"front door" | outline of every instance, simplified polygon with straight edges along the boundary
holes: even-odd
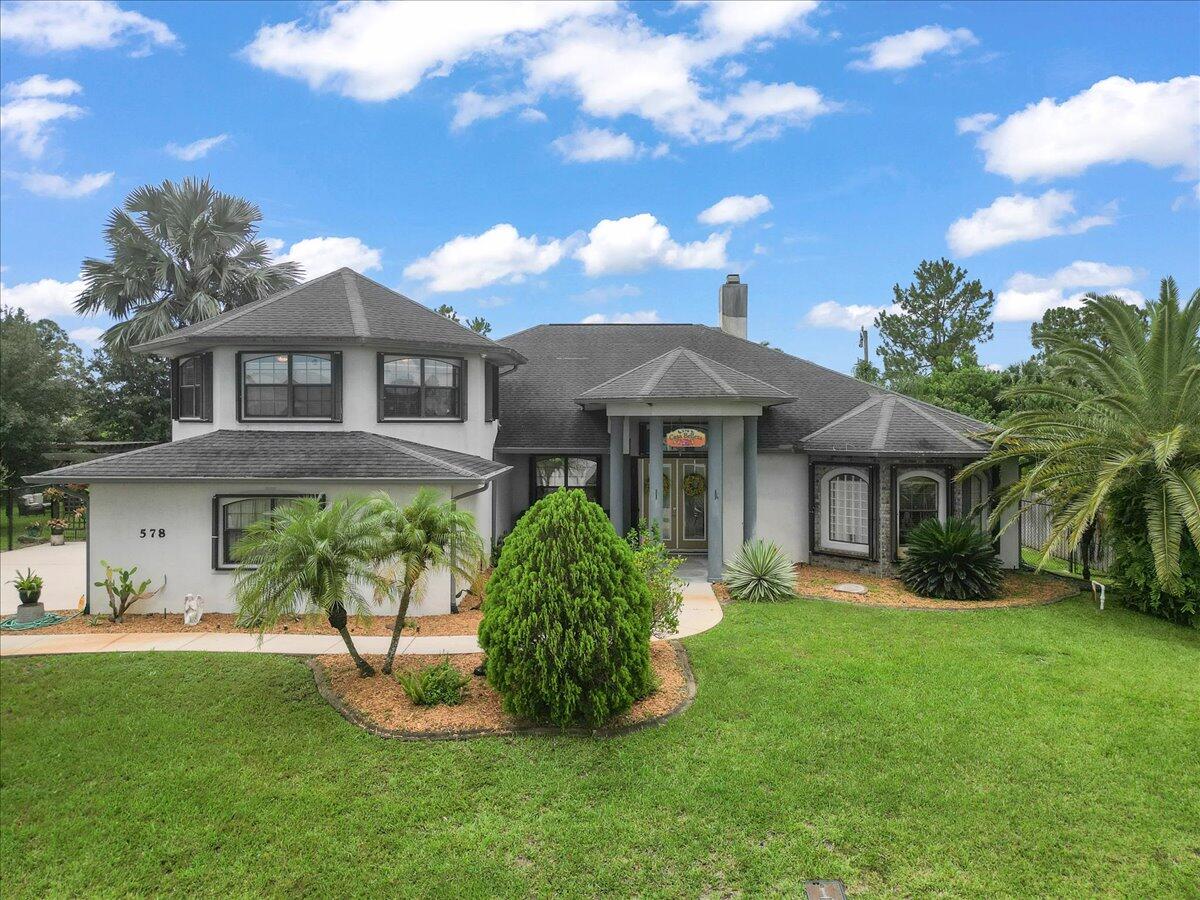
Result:
[[[686,552],[703,552],[707,550],[707,463],[705,458],[680,457],[663,459],[663,520],[662,534],[665,545],[672,550]],[[643,458],[641,462],[642,484],[642,515],[649,516],[649,460]]]

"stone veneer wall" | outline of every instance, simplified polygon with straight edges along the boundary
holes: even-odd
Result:
[[[899,473],[912,469],[930,469],[941,472],[949,466],[955,473],[970,461],[961,459],[954,460],[942,459],[934,461],[919,458],[814,459],[812,464],[813,474],[813,526],[811,530],[811,561],[863,573],[887,576],[896,574],[899,565],[893,560],[892,545],[893,516],[892,511],[892,473],[894,468]],[[832,469],[847,467],[868,469],[877,464],[878,513],[877,534],[878,550],[877,559],[849,554],[843,551],[823,551],[821,547],[822,493],[820,486],[822,477]],[[948,515],[958,515],[962,508],[962,485],[952,481],[949,484]]]

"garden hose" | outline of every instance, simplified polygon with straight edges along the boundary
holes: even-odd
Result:
[[[9,631],[21,631],[51,626],[68,621],[80,615],[83,610],[79,610],[66,616],[51,612],[45,614],[39,618],[28,622],[18,623],[14,616],[0,622],[0,630]]]

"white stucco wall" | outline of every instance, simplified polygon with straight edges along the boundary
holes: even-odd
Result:
[[[808,454],[782,453],[760,453],[758,459],[758,503],[757,532],[759,537],[774,542],[795,562],[808,562],[809,496]]]
[[[214,495],[324,493],[329,499],[384,490],[398,502],[405,502],[417,492],[418,486],[398,485],[272,481],[265,482],[94,483],[91,487],[90,568],[88,580],[92,613],[108,612],[105,590],[92,585],[103,578],[102,559],[120,567],[138,566],[137,579],[152,578],[156,587],[166,575],[167,585],[161,594],[132,608],[134,612],[182,612],[185,593],[202,594],[206,612],[234,612],[231,590],[235,579],[231,571],[212,568],[212,502]],[[437,572],[428,578],[423,597],[412,606],[412,615],[442,614],[450,611],[451,585],[447,572]],[[490,491],[460,501],[460,507],[473,513],[486,544],[491,538]],[[165,529],[165,537],[140,537],[140,529]],[[395,612],[394,605],[377,608],[380,613]],[[465,493],[470,487],[455,485],[454,493]],[[449,497],[450,485],[435,486]]]
[[[343,421],[339,423],[304,421],[259,421],[237,422],[237,351],[260,351],[264,348],[221,347],[213,350],[213,422],[173,421],[172,440],[201,434],[217,429],[370,431],[437,447],[468,453],[490,459],[499,423],[485,421],[485,362],[479,355],[466,357],[467,375],[466,385],[467,413],[465,422],[414,421],[377,422],[377,347],[297,346],[273,348],[281,350],[340,350],[342,354],[342,385]]]

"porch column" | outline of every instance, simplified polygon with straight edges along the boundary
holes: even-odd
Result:
[[[623,535],[624,516],[623,512],[624,486],[624,418],[619,416],[609,416],[610,444],[610,475],[609,482],[610,494],[609,501],[610,507],[609,512],[611,521],[618,534]]]
[[[657,526],[661,530],[663,523],[663,499],[662,485],[664,425],[662,417],[650,417],[648,433],[649,447],[649,520],[651,527]]]
[[[707,523],[708,541],[708,577],[710,581],[720,580],[723,572],[723,425],[723,417],[713,417],[708,420],[707,495],[708,519]]]
[[[757,502],[757,458],[758,452],[757,425],[758,417],[744,416],[743,424],[743,541],[752,541],[756,534]]]

